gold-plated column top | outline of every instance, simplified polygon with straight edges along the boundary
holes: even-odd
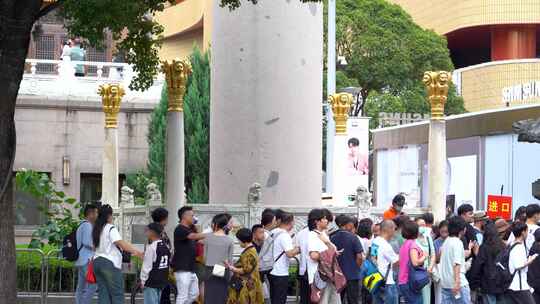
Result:
[[[431,106],[431,120],[444,120],[444,110],[445,104],[447,100],[448,89],[451,82],[451,74],[446,71],[426,71],[423,77],[423,81],[426,86],[428,94],[428,98]]]
[[[351,107],[353,103],[353,95],[349,93],[337,93],[329,96],[328,101],[332,108],[335,125],[335,134],[347,134],[347,126],[348,114]]]
[[[118,114],[120,109],[120,105],[122,98],[125,94],[125,91],[120,84],[106,84],[100,86],[98,91],[102,98],[103,110],[105,114],[105,128],[117,128],[118,120]]]
[[[189,76],[192,72],[192,68],[190,62],[187,60],[183,60],[175,59],[171,61],[164,61],[162,64],[162,70],[165,74],[168,92],[168,112],[183,112],[183,102],[184,96],[186,89],[186,84]]]

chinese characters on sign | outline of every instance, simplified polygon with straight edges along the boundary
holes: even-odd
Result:
[[[489,218],[494,219],[499,217],[510,221],[512,214],[512,197],[507,196],[489,195],[488,194],[487,214]]]

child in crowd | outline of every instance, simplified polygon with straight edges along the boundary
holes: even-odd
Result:
[[[157,223],[152,223],[147,226],[146,234],[150,243],[146,249],[144,256],[140,278],[144,296],[144,304],[159,304],[162,290],[168,285],[169,262],[170,258],[170,251],[168,247],[161,238],[163,227]]]

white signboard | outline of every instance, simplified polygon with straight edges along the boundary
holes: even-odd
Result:
[[[504,87],[502,90],[502,99],[504,103],[509,103],[517,101],[526,101],[533,98],[540,98],[540,80],[532,81],[508,87]]]

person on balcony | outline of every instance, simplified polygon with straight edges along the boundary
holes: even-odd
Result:
[[[73,40],[73,44],[70,51],[70,55],[71,61],[85,61],[85,59],[86,53],[84,49],[82,49],[81,42],[80,38],[76,38]],[[85,75],[84,69],[84,65],[78,63],[75,67],[75,76],[78,77],[84,77]]]

